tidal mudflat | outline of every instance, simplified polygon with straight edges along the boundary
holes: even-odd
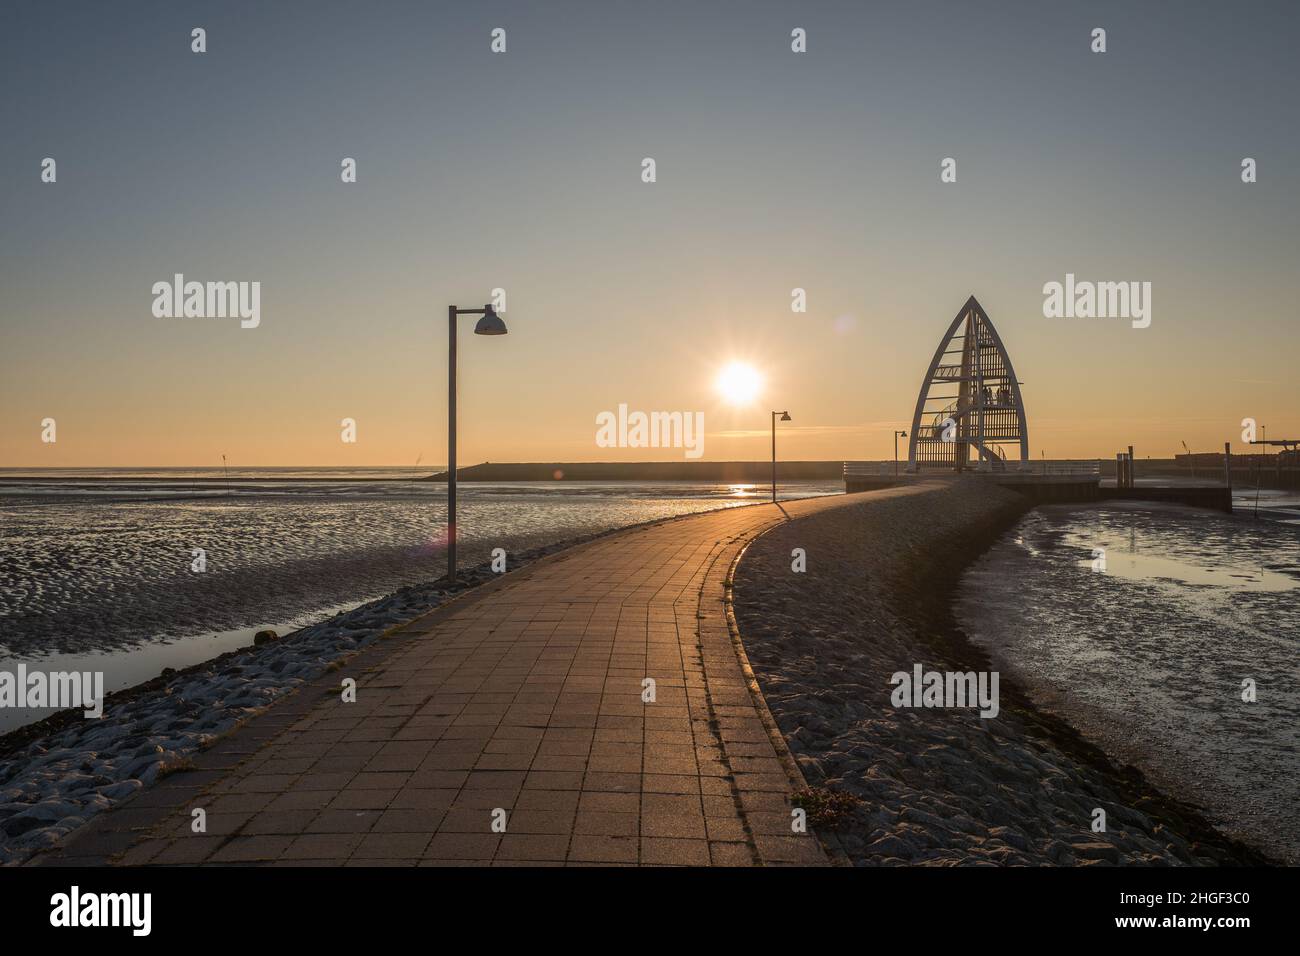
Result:
[[[1300,592],[1300,525],[1283,520],[1135,502],[1105,507],[1048,506],[1030,512],[971,567],[961,582],[955,613],[968,635],[1031,692],[1037,703],[1059,714],[1119,759],[1136,766],[1162,790],[1200,806],[1219,828],[1293,863],[1300,862],[1300,822],[1296,814],[1296,781],[1300,779],[1300,628],[1295,619],[1295,601]]]

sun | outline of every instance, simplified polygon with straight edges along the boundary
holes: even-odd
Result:
[[[761,376],[751,365],[738,361],[730,363],[721,370],[716,382],[716,387],[720,395],[728,402],[739,405],[751,402],[756,398],[762,383]]]

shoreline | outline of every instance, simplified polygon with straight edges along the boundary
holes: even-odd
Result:
[[[1123,791],[1132,796],[1132,805],[1141,808],[1145,814],[1169,826],[1191,846],[1201,843],[1223,849],[1227,855],[1219,863],[1231,865],[1284,865],[1265,850],[1222,832],[1197,808],[1183,800],[1160,789],[1137,767],[1124,763],[1087,737],[1067,719],[1036,700],[1020,679],[1004,672],[1002,687],[1003,697],[1057,746],[1080,762],[1104,774],[1113,775]],[[957,622],[953,606],[954,587],[947,600],[936,611],[936,633],[990,664],[991,657],[974,643]],[[1010,522],[982,543],[962,561],[962,571],[980,557],[1001,535],[1012,528],[1016,522]]]
[[[945,502],[922,493],[906,504],[869,499],[842,514],[839,528],[820,515],[779,526],[752,542],[736,569],[736,618],[760,686],[779,727],[809,784],[853,793],[865,800],[835,835],[855,865],[994,863],[1020,865],[1115,863],[1186,865],[1280,865],[1269,853],[1221,833],[1194,807],[1157,789],[1135,768],[1118,763],[1066,721],[1038,706],[1016,680],[1002,673],[999,717],[983,722],[962,710],[901,711],[889,705],[888,675],[918,662],[944,670],[989,670],[990,658],[963,633],[951,603],[960,574],[1033,507],[1012,493],[951,489],[962,498]],[[809,573],[789,575],[790,547],[807,549]],[[1088,814],[1097,805],[1107,809],[1108,831],[1092,833]],[[814,579],[814,564],[831,572]]]
[[[457,468],[457,482],[554,484],[561,481],[587,483],[656,482],[681,483],[767,483],[771,477],[770,461],[726,461],[568,462],[481,463]],[[139,474],[118,475],[104,474],[0,474],[0,485],[40,483],[150,483],[184,485],[335,483],[411,482],[445,484],[449,476],[445,469],[384,475],[348,475],[346,471],[374,471],[364,467],[349,469],[340,467],[340,476],[313,474],[249,474],[246,468],[241,474],[169,475],[141,469]],[[778,481],[838,481],[843,475],[843,461],[778,461]]]
[[[1259,706],[1277,708],[1236,718],[1237,696],[1225,703],[1215,692],[1228,670],[1281,675],[1295,652],[1282,620],[1289,597],[1299,594],[1300,566],[1278,538],[1300,543],[1274,520],[1255,522],[1250,515],[1213,515],[1161,503],[1115,502],[1095,509],[1053,504],[1033,511],[978,558],[963,576],[952,609],[968,637],[1033,701],[1039,713],[1060,719],[1121,767],[1137,767],[1149,787],[1194,805],[1215,830],[1291,866],[1297,862],[1296,830],[1287,811],[1293,760],[1295,696],[1275,685]],[[1063,585],[1088,555],[1081,533],[1113,552],[1109,576],[1089,574]],[[1272,640],[1237,639],[1238,619],[1218,616],[1241,603],[1248,607],[1253,630],[1274,635]],[[1274,556],[1267,566],[1248,566],[1247,553]],[[1026,605],[1012,614],[1008,595],[1015,589]],[[1236,553],[1218,550],[1224,541],[1246,548]],[[1152,535],[1177,534],[1174,548]]]

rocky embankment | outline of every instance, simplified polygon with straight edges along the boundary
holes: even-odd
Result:
[[[836,838],[854,864],[1166,865],[1249,864],[1268,861],[1214,831],[1195,811],[1154,791],[1135,770],[1117,768],[1066,724],[1037,710],[1006,675],[1000,675],[1000,712],[983,719],[976,707],[895,708],[891,675],[922,665],[925,671],[989,671],[989,660],[963,636],[948,607],[960,571],[1022,514],[1026,506],[1016,493],[970,481],[948,486],[864,495],[860,504],[789,522],[759,538],[743,555],[735,575],[734,602],[740,634],[770,709],[809,785],[853,794],[862,800],[838,827]],[[806,550],[806,572],[791,571],[794,548]],[[1096,809],[1105,810],[1105,831],[1093,830]]]

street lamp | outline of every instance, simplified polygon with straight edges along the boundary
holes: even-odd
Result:
[[[787,411],[777,412],[772,410],[771,415],[772,445],[772,500],[774,504],[777,500],[776,483],[776,438],[775,425],[777,421],[777,415],[781,415],[780,420],[786,422],[793,420]]]
[[[455,306],[448,306],[449,331],[448,430],[448,544],[447,551],[449,584],[456,581],[456,503],[457,481],[456,447],[457,437],[457,315],[476,315],[481,316],[474,329],[474,333],[480,335],[503,335],[508,332],[505,324],[490,304],[480,309],[462,309]]]
[[[907,431],[894,430],[894,451],[895,473],[895,477],[898,477],[898,438],[901,437],[907,438]]]

